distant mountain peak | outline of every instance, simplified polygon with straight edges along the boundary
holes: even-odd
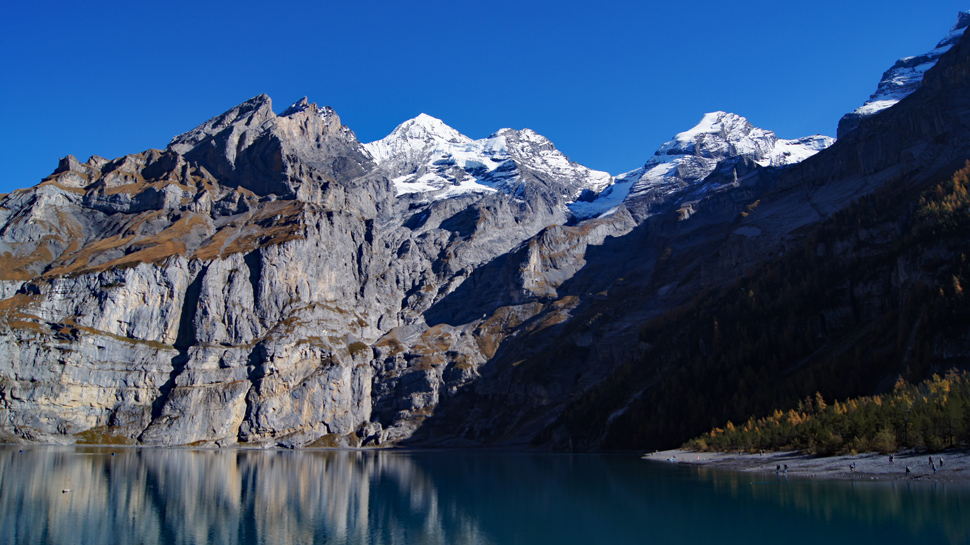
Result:
[[[676,134],[673,140],[686,141],[692,140],[697,136],[701,134],[720,134],[724,135],[741,130],[749,129],[753,126],[744,117],[731,113],[723,111],[705,113],[700,122],[689,130]]]
[[[403,125],[414,125],[423,127],[435,131],[442,130],[448,132],[453,131],[458,132],[440,119],[422,112],[415,117],[402,124]]]
[[[168,147],[179,154],[184,154],[204,141],[225,130],[243,126],[248,127],[258,127],[263,123],[275,117],[272,108],[272,102],[269,96],[265,94],[260,94],[199,125],[191,130],[173,137]]]
[[[663,145],[646,164],[668,163],[671,156],[693,155],[713,159],[723,159],[731,156],[744,155],[760,156],[778,140],[773,132],[755,127],[745,118],[736,114],[720,111],[706,113],[698,124],[690,129],[675,135],[673,139]]]
[[[432,139],[446,142],[459,143],[471,142],[471,138],[464,135],[441,120],[422,112],[416,117],[404,122],[395,129],[388,138],[402,138],[412,140],[423,140]]]
[[[840,138],[858,126],[860,120],[875,114],[894,105],[920,87],[926,71],[935,65],[940,57],[958,41],[970,24],[970,10],[958,13],[957,22],[952,26],[948,34],[938,42],[935,48],[924,54],[901,58],[883,74],[876,90],[862,106],[847,114],[839,122],[837,136]]]
[[[400,124],[385,138],[364,145],[373,158],[388,172],[399,195],[420,193],[437,200],[473,193],[492,193],[498,191],[512,194],[526,171],[530,180],[540,183],[548,182],[560,186],[557,191],[569,200],[575,199],[586,189],[598,191],[610,184],[611,177],[608,173],[595,171],[573,162],[555,148],[552,142],[530,129],[519,130],[503,128],[485,138],[473,140],[433,116],[421,114]]]
[[[385,138],[364,144],[364,148],[368,151],[378,164],[393,175],[400,176],[418,173],[432,157],[448,156],[452,147],[465,145],[473,140],[433,116],[423,113],[400,124]]]
[[[665,202],[673,195],[687,188],[696,186],[714,172],[720,162],[731,159],[747,160],[760,167],[787,165],[800,162],[832,144],[834,139],[826,136],[814,135],[793,140],[779,139],[773,131],[756,127],[743,117],[728,111],[707,112],[695,126],[678,134],[660,147],[641,168],[615,177],[615,183],[591,201],[570,205],[577,217],[589,217],[608,214],[621,203],[639,202],[634,208],[650,209],[654,205]]]
[[[756,127],[745,118],[733,113],[717,111],[705,114],[699,123],[689,130],[679,133],[670,141],[664,144],[644,166],[644,179],[633,188],[634,193],[660,181],[656,175],[669,181],[672,176],[683,182],[692,183],[701,180],[711,172],[718,162],[730,158],[741,157],[763,166],[780,166],[801,161],[831,144],[834,139],[819,135],[793,140],[779,139],[773,131]]]

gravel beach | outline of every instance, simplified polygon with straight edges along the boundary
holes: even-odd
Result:
[[[893,455],[892,462],[889,455],[871,453],[825,457],[818,457],[796,452],[771,452],[763,454],[694,452],[676,449],[645,454],[642,459],[660,463],[693,465],[742,472],[760,473],[774,475],[781,468],[780,473],[785,474],[785,466],[789,477],[806,478],[860,480],[928,480],[944,482],[970,481],[970,451],[962,450],[931,454],[927,453],[900,452]]]

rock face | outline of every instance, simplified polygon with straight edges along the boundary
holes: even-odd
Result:
[[[958,19],[947,35],[938,43],[934,49],[924,54],[906,57],[899,60],[883,74],[876,90],[862,106],[844,116],[839,122],[836,137],[841,138],[859,125],[859,121],[892,106],[919,88],[928,69],[935,65],[941,55],[959,41],[970,22],[970,11],[958,13]]]
[[[69,157],[39,188],[16,192],[4,201],[4,333],[0,350],[7,365],[2,380],[4,427],[30,439],[59,441],[85,430],[125,440],[167,444],[263,442],[291,436],[300,443],[326,435],[344,436],[358,429],[369,414],[372,371],[358,339],[374,340],[388,301],[360,278],[384,271],[391,254],[386,248],[371,250],[379,210],[392,205],[391,185],[374,171],[373,161],[331,110],[300,102],[276,117],[267,96],[259,96],[175,139],[167,150],[147,152],[108,162],[94,158],[83,165]],[[351,251],[334,254],[340,245]]]
[[[625,363],[650,352],[638,337],[640,324],[709,290],[717,290],[772,257],[799,247],[808,230],[852,201],[905,176],[912,184],[930,178],[967,153],[967,44],[959,41],[926,75],[921,89],[886,113],[866,120],[834,146],[826,136],[784,141],[736,116],[718,111],[665,145],[640,169],[616,178],[572,163],[546,139],[529,130],[504,129],[485,139],[473,141],[428,115],[409,120],[381,141],[362,145],[332,110],[301,100],[276,115],[268,96],[258,96],[173,139],[169,147],[113,159],[63,159],[54,173],[34,188],[16,191],[0,199],[0,426],[4,436],[38,441],[271,446],[540,444],[570,449],[563,413]],[[597,426],[605,433],[641,392],[622,392]],[[584,437],[581,448],[599,448],[603,439]]]
[[[465,305],[439,302],[481,268],[505,263],[507,285],[478,296],[487,302],[523,301],[549,295],[581,263],[584,246],[632,227],[623,221],[608,221],[595,235],[562,249],[579,261],[547,263],[535,255],[509,254],[528,240],[569,218],[568,201],[608,184],[611,177],[569,162],[549,141],[531,131],[505,130],[483,141],[472,141],[425,115],[408,122],[383,141],[364,147],[331,109],[299,101],[277,116],[263,94],[173,139],[167,150],[152,150],[110,161],[94,157],[84,164],[68,156],[40,186],[8,195],[1,204],[3,329],[0,338],[0,417],[4,430],[26,439],[49,441],[105,440],[159,444],[380,444],[406,439],[441,399],[473,379],[491,351],[478,329],[480,314],[449,325],[441,316],[470,316]]]

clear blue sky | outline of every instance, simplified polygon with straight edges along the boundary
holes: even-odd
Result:
[[[572,1],[412,2],[392,1],[234,2],[51,2],[6,2],[0,22],[0,193],[34,185],[56,168],[58,158],[72,153],[83,161],[94,153],[108,158],[165,146],[171,138],[261,92],[271,95],[277,113],[301,97],[333,107],[364,143],[381,138],[401,122],[425,111],[469,136],[480,139],[503,127],[530,128],[545,135],[575,161],[616,174],[639,167],[669,137],[694,125],[706,111],[729,110],[787,139],[817,133],[833,135],[840,115],[857,107],[873,92],[882,73],[899,57],[926,52],[949,30],[960,10],[970,9],[970,1],[719,1],[665,2]]]

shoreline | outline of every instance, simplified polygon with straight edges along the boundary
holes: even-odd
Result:
[[[813,456],[796,451],[768,452],[762,454],[697,452],[679,449],[644,454],[641,459],[657,463],[685,465],[760,475],[776,475],[777,468],[781,466],[781,473],[793,478],[804,478],[826,480],[865,480],[943,482],[970,482],[970,450],[950,450],[932,454],[926,453],[898,452],[893,455],[894,461],[890,462],[890,455],[867,453],[820,457]],[[931,457],[936,470],[930,464]],[[911,472],[906,472],[908,466]]]

